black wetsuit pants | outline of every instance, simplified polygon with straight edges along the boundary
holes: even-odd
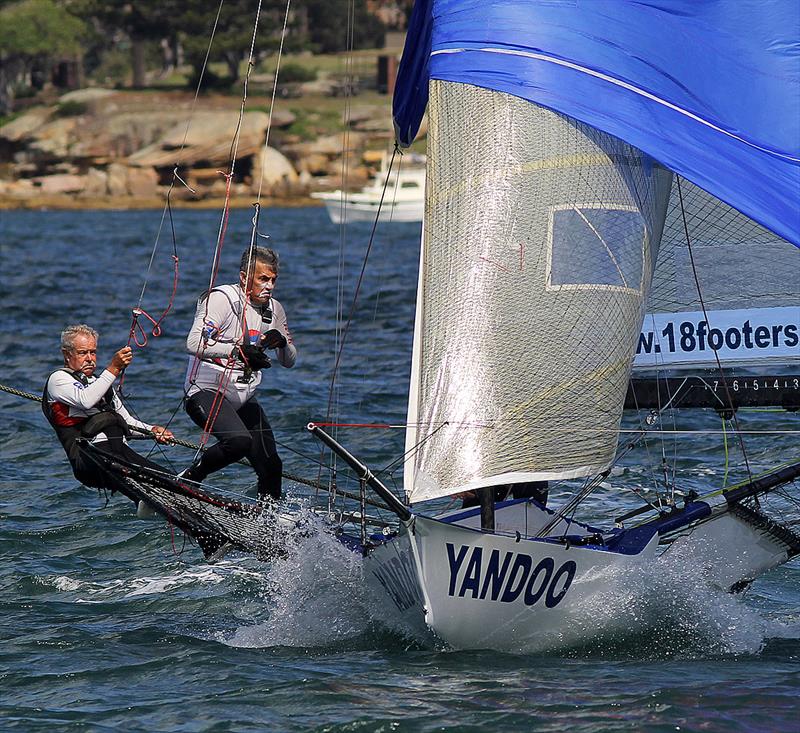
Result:
[[[124,433],[121,428],[113,426],[103,428],[104,433],[108,439],[94,444],[75,445],[74,460],[71,460],[74,474],[79,481],[88,487],[118,491],[126,495],[135,502],[138,501],[126,491],[127,485],[119,481],[117,476],[105,470],[102,463],[92,454],[95,449],[104,453],[117,456],[130,463],[163,472],[166,470],[130,448],[123,440]]]
[[[276,500],[281,498],[282,463],[277,453],[273,432],[265,413],[254,397],[237,410],[227,399],[223,399],[210,432],[219,442],[207,449],[189,471],[186,477],[196,481],[202,481],[210,474],[245,457],[250,461],[258,477],[258,496],[270,496]],[[201,390],[186,399],[186,412],[199,427],[204,429],[217,393],[207,390]]]

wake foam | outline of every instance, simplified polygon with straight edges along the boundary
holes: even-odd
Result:
[[[120,578],[107,581],[90,581],[78,580],[68,576],[35,576],[35,582],[46,587],[51,587],[58,591],[73,594],[75,603],[102,603],[110,601],[165,594],[186,587],[211,584],[215,585],[224,582],[233,574],[240,575],[247,571],[230,566],[206,566],[184,567],[176,572],[159,575]]]
[[[588,655],[667,658],[685,658],[758,654],[764,646],[772,625],[739,595],[734,595],[712,586],[697,572],[696,557],[679,553],[668,553],[641,568],[628,568],[609,572],[608,590],[594,595],[590,605],[575,618],[575,622],[584,627],[586,637],[592,640],[567,651],[572,656]]]
[[[276,522],[272,524],[274,546],[283,546],[282,555],[274,559],[264,574],[260,594],[265,606],[266,620],[251,626],[241,627],[231,635],[218,634],[218,640],[230,646],[243,647],[272,647],[279,646],[306,647],[329,646],[365,635],[372,630],[368,601],[362,580],[362,560],[360,556],[343,546],[330,532],[323,522],[308,509],[301,509],[294,528]]]

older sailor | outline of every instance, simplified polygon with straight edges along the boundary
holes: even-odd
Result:
[[[266,350],[272,351],[278,363],[285,367],[293,367],[297,354],[282,305],[272,297],[279,271],[279,256],[271,248],[249,247],[242,254],[238,283],[214,287],[199,298],[193,324],[187,338],[187,349],[191,355],[185,384],[187,413],[198,426],[211,432],[218,442],[207,450],[181,476],[193,481],[202,481],[210,474],[246,456],[257,474],[259,498],[280,499],[282,463],[277,453],[273,432],[266,415],[255,397],[255,392],[262,379],[262,371],[272,365]]]
[[[43,412],[55,431],[66,453],[76,478],[85,485],[97,488],[116,489],[113,480],[102,470],[86,448],[88,443],[136,464],[164,470],[128,447],[127,439],[132,436],[131,427],[147,432],[159,442],[168,443],[174,438],[170,430],[160,426],[144,423],[130,415],[112,385],[133,359],[132,349],[126,346],[117,351],[106,368],[100,375],[96,376],[98,332],[87,325],[70,325],[61,333],[61,349],[65,365],[50,375],[45,385],[42,402]]]

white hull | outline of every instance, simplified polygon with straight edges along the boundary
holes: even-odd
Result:
[[[632,585],[645,586],[668,571],[664,563],[680,558],[680,572],[693,576],[691,580],[726,589],[745,583],[788,559],[786,547],[718,506],[708,516],[672,535],[667,531],[659,544],[659,534],[647,529],[614,551],[596,545],[571,545],[523,536],[553,517],[529,501],[497,507],[498,535],[479,532],[476,516],[453,521],[453,514],[435,519],[415,515],[398,537],[378,547],[364,560],[367,582],[385,602],[384,612],[400,622],[405,630],[417,635],[427,630],[455,649],[484,649],[531,653],[591,643],[601,633],[621,634],[630,628],[631,618],[623,605]],[[573,524],[568,533],[588,535],[592,530]],[[564,533],[563,525],[554,529],[553,538]]]
[[[422,222],[424,217],[426,172],[424,168],[403,168],[390,172],[385,166],[368,186],[358,192],[344,192],[340,190],[330,192],[312,193],[311,197],[324,202],[331,221],[335,224],[346,222],[373,222],[380,211],[380,222]]]
[[[422,222],[424,214],[424,199],[408,201],[397,201],[393,202],[387,197],[382,207],[379,206],[381,199],[366,201],[345,198],[344,203],[338,194],[315,194],[314,197],[324,201],[329,217],[334,224],[339,224],[343,222],[373,222],[380,208],[380,222],[392,221],[401,222]]]

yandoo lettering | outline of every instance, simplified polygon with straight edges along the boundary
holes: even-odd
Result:
[[[372,572],[386,591],[390,598],[400,611],[405,611],[417,604],[421,605],[420,593],[415,579],[409,568],[409,559],[406,551],[383,563]]]
[[[531,606],[543,599],[544,605],[549,608],[557,606],[563,599],[571,586],[576,570],[576,563],[571,560],[564,563],[556,570],[554,558],[544,557],[535,565],[532,557],[523,553],[505,552],[495,549],[486,552],[480,547],[461,546],[457,549],[453,543],[446,543],[450,575],[449,580],[448,595],[509,603],[521,598],[526,605]]]

